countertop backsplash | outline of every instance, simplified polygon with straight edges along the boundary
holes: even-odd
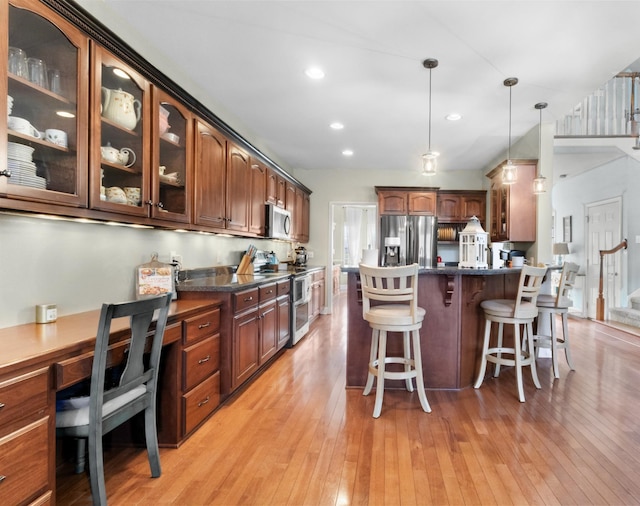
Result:
[[[103,302],[117,302],[134,299],[134,273],[137,265],[150,261],[152,253],[158,252],[160,262],[169,262],[171,251],[182,256],[182,268],[187,269],[238,264],[241,254],[251,243],[259,249],[274,251],[281,261],[287,261],[288,243],[256,238],[238,238],[154,229],[142,229],[123,226],[111,226],[100,223],[81,223],[70,221],[0,213],[0,263],[3,273],[0,288],[0,328],[35,322],[35,306],[39,304],[57,304],[58,317],[99,308]]]

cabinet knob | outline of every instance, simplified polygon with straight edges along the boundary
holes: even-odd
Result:
[[[144,202],[146,203],[144,204],[151,206],[153,206],[153,201],[149,200],[148,200]]]
[[[253,297],[251,296],[249,297],[244,299],[244,302],[249,302],[253,300]]]
[[[12,177],[11,176],[11,171],[8,169],[4,170],[0,170],[0,176]]]
[[[163,203],[162,202],[158,202],[156,205],[158,208],[163,209],[164,207]]]

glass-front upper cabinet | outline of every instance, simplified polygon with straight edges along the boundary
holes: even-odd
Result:
[[[150,161],[150,130],[149,126],[150,110],[150,84],[142,76],[97,44],[92,44],[93,78],[91,96],[92,119],[90,160],[91,168],[89,201],[92,208],[107,211],[149,217],[150,191],[149,173]]]
[[[8,22],[8,47],[0,44],[6,51],[0,71],[0,111],[6,106],[7,122],[0,123],[0,196],[51,204],[87,207],[88,85],[88,39],[68,22],[45,7],[41,2],[30,0],[12,0],[10,4],[2,2],[0,23]]]
[[[193,122],[191,113],[183,106],[159,88],[153,87],[153,119],[152,136],[154,143],[152,158],[152,185],[151,214],[152,218],[187,223],[190,219],[190,199],[192,179],[192,163]]]

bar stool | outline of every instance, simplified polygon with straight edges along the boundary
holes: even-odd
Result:
[[[375,267],[359,264],[362,294],[363,318],[367,321],[372,329],[372,339],[367,381],[363,395],[368,395],[371,391],[375,378],[377,378],[376,395],[373,417],[378,418],[381,413],[385,379],[404,379],[408,391],[413,392],[412,378],[416,378],[416,387],[422,409],[426,412],[431,412],[424,388],[419,331],[426,311],[417,306],[418,284],[418,264],[394,267]],[[398,332],[403,334],[403,357],[386,357],[387,332]],[[385,364],[403,364],[404,371],[388,371]],[[411,355],[410,334],[413,342],[413,359]],[[383,303],[371,306],[371,301],[378,301]]]
[[[537,358],[539,348],[551,348],[554,377],[559,379],[558,354],[559,349],[565,349],[565,357],[570,369],[574,370],[570,356],[568,326],[568,310],[572,305],[569,293],[574,284],[579,268],[577,264],[569,262],[564,262],[562,272],[556,296],[549,294],[540,294],[537,299],[538,317],[538,324],[537,333],[534,337],[535,354]],[[547,316],[550,322],[550,335],[540,335],[540,325],[542,320],[546,320],[543,315]],[[556,315],[561,315],[563,332],[561,339],[556,330]]]
[[[505,299],[487,300],[480,303],[485,315],[485,329],[480,370],[474,388],[479,388],[483,381],[486,370],[487,361],[495,364],[494,377],[498,377],[501,365],[515,366],[518,392],[520,402],[525,402],[522,378],[522,367],[530,366],[533,381],[537,389],[541,388],[536,371],[535,356],[533,342],[532,322],[538,313],[537,297],[547,268],[538,268],[524,265],[521,272],[516,299],[510,300]],[[503,347],[503,328],[505,323],[514,325],[514,347]],[[489,347],[492,322],[498,323],[497,347]],[[523,341],[528,345],[525,349],[522,345],[520,335],[520,325],[525,325]],[[510,355],[506,359],[503,354]]]

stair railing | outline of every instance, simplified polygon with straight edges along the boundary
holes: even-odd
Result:
[[[622,242],[613,248],[608,250],[599,250],[600,257],[599,282],[599,291],[596,308],[596,320],[602,321],[604,320],[605,306],[605,300],[603,294],[603,262],[604,256],[609,254],[613,254],[622,249],[627,249],[628,245],[627,241],[625,238]]]

